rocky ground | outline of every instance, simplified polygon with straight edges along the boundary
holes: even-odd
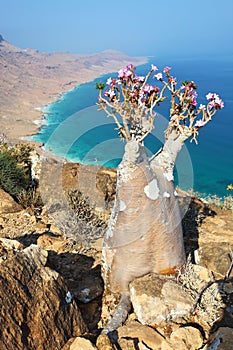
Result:
[[[103,229],[95,236],[89,225],[84,226],[92,235],[91,239],[83,239],[82,226],[76,226],[76,235],[66,238],[61,230],[62,226],[55,225],[54,212],[59,212],[60,208],[56,206],[53,212],[48,205],[36,212],[31,209],[24,209],[7,194],[0,189],[0,297],[1,301],[0,324],[0,349],[5,350],[36,350],[41,349],[61,350],[90,349],[107,350],[130,349],[134,350],[211,349],[233,349],[233,275],[231,270],[233,238],[233,213],[216,207],[210,207],[198,199],[180,192],[181,207],[188,209],[184,217],[183,222],[188,263],[184,271],[175,279],[171,277],[165,278],[151,274],[135,280],[130,285],[132,308],[126,322],[110,337],[100,333],[110,314],[115,308],[118,301],[118,295],[103,295],[104,287],[101,275],[101,254]],[[115,182],[116,176],[115,171],[106,169],[67,163],[62,169],[63,179],[63,187],[66,193],[71,190],[82,191],[87,196],[81,197],[81,201],[89,199],[88,205],[98,214],[102,213],[101,220],[107,221],[114,197]],[[81,176],[90,180],[95,177],[96,190],[94,196],[90,186],[80,188]],[[55,162],[55,169],[60,166]],[[88,219],[84,214],[84,221]]]

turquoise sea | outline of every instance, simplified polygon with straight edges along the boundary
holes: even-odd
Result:
[[[175,172],[176,182],[182,189],[193,189],[204,194],[216,194],[221,197],[230,194],[226,189],[228,184],[233,183],[233,59],[232,55],[227,57],[204,58],[160,59],[153,56],[147,64],[137,67],[137,75],[144,75],[152,62],[161,69],[165,66],[172,66],[172,75],[177,77],[180,81],[185,80],[194,80],[198,87],[198,103],[206,103],[205,96],[208,92],[217,92],[225,103],[224,109],[218,112],[207,126],[201,129],[197,145],[188,141],[178,158]],[[119,163],[123,153],[124,145],[117,136],[117,132],[111,119],[107,118],[103,112],[98,112],[95,104],[98,92],[95,88],[96,80],[105,82],[108,77],[117,74],[113,73],[101,77],[91,82],[80,85],[73,90],[65,94],[56,102],[44,107],[43,111],[46,116],[46,124],[41,126],[40,132],[33,136],[33,140],[43,142],[47,151],[75,162],[88,163],[110,167],[116,167]],[[155,121],[155,129],[145,142],[149,153],[155,153],[163,143],[163,132],[166,125],[169,105],[166,101],[156,110],[159,114]]]

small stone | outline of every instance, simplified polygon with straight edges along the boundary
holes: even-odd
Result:
[[[149,348],[154,349],[158,349],[160,346],[164,338],[157,332],[151,328],[147,326],[143,325],[136,321],[131,321],[129,322],[123,326],[118,328],[118,337],[121,338],[127,338],[138,339],[139,342],[143,342]]]
[[[118,344],[120,347],[120,349],[129,350],[138,350],[138,346],[137,348],[134,340],[135,339],[130,339],[122,338],[118,340]]]
[[[201,334],[199,330],[193,327],[189,326],[187,327],[183,327],[178,329],[171,334],[170,339],[162,341],[161,350],[196,350],[200,348],[203,344],[203,339]]]
[[[202,266],[193,264],[192,267],[194,271],[198,276],[200,280],[207,282],[210,282],[211,279],[209,270],[206,268]]]
[[[96,345],[98,349],[99,350],[114,350],[114,349],[107,334],[101,334],[97,339]]]
[[[70,350],[97,350],[97,349],[89,340],[82,337],[77,337],[71,345],[70,348]]]

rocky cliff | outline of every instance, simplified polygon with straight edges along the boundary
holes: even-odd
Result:
[[[84,350],[93,349],[104,350],[125,349],[140,350],[153,349],[171,350],[176,349],[183,350],[205,348],[226,350],[232,348],[233,322],[232,314],[233,306],[233,275],[231,269],[233,238],[233,213],[209,205],[194,197],[190,198],[180,191],[180,203],[182,208],[186,208],[186,202],[190,203],[183,221],[187,254],[190,256],[185,272],[175,280],[171,278],[162,279],[152,273],[134,281],[130,287],[133,308],[125,325],[119,328],[111,340],[105,335],[99,334],[117,301],[117,295],[103,295],[103,282],[100,274],[102,241],[102,237],[96,237],[92,240],[83,241],[78,239],[83,233],[67,240],[44,207],[40,214],[33,213],[30,209],[24,209],[15,203],[13,199],[1,191],[0,204],[0,296],[1,300],[0,325],[0,348],[4,350],[19,349],[31,350],[42,349]],[[87,185],[83,190],[93,205],[96,200],[99,210],[108,215],[114,195],[115,171],[99,168],[89,167],[82,169],[80,164],[66,163],[63,169],[63,183],[65,193],[72,189],[80,190],[79,177],[81,173],[87,178],[96,177],[96,189],[94,197]],[[59,206],[53,209],[59,211]]]

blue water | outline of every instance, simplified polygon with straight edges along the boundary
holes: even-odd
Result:
[[[221,197],[230,193],[226,190],[227,185],[233,182],[233,139],[232,135],[233,117],[233,57],[220,57],[222,58],[190,59],[170,59],[165,62],[155,58],[151,58],[150,62],[137,68],[137,74],[144,75],[152,62],[161,68],[167,65],[172,66],[172,74],[181,80],[194,80],[198,86],[198,103],[206,103],[205,96],[209,91],[218,93],[225,103],[225,108],[217,113],[211,122],[201,130],[198,139],[198,145],[187,141],[185,146],[178,158],[175,172],[177,184],[184,189],[192,188],[196,191],[207,194],[216,194]],[[95,88],[95,82],[105,81],[110,76],[114,76],[114,72],[90,82],[80,85],[73,90],[65,94],[56,102],[45,107],[44,111],[46,115],[47,125],[42,126],[39,133],[33,136],[33,140],[43,142],[45,149],[59,156],[78,162],[96,164],[115,168],[120,162],[124,149],[124,145],[119,139],[113,123],[103,112],[98,112],[95,104],[98,92]],[[166,101],[156,110],[159,114],[155,124],[155,128],[152,134],[146,139],[146,146],[150,155],[159,149],[163,142],[163,131],[166,126],[169,105]]]

